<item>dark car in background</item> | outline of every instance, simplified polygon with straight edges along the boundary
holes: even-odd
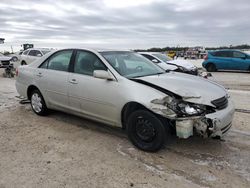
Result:
[[[209,51],[202,65],[207,71],[212,72],[219,70],[235,70],[246,71],[250,71],[250,55],[241,51],[237,50],[218,50],[214,51]]]

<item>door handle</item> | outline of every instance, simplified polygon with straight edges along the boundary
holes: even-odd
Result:
[[[73,84],[77,84],[78,82],[77,83],[76,79],[71,79],[69,82]]]
[[[42,77],[43,76],[41,72],[40,72],[35,76]]]

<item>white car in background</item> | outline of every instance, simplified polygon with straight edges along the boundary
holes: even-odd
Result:
[[[169,57],[165,54],[157,52],[138,52],[145,57],[155,63],[162,68],[166,70],[171,70],[184,73],[195,75],[198,75],[198,70],[196,66],[195,66],[191,63],[185,60],[176,60],[178,59],[173,60],[173,59]]]
[[[11,61],[12,61],[12,57],[6,56],[4,54],[0,53],[0,68],[4,68],[10,65]]]
[[[51,51],[50,49],[42,48],[32,48],[28,49],[22,52],[22,53],[20,57],[20,61],[21,63],[20,62],[21,65],[25,65],[29,64],[38,59],[46,54]]]

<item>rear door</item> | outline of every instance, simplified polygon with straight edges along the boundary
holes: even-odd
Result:
[[[26,62],[27,65],[28,61],[28,54],[30,50],[25,50],[22,54],[21,56],[22,60]]]
[[[69,108],[68,104],[68,85],[69,69],[69,65],[71,61],[73,50],[63,50],[55,53],[51,56],[38,68],[34,74],[35,74],[36,82],[44,97],[49,106],[51,106],[55,108],[63,109],[67,109]]]
[[[235,70],[248,70],[249,66],[249,62],[248,62],[249,60],[246,55],[246,54],[243,53],[238,51],[233,51],[232,56],[232,69]]]

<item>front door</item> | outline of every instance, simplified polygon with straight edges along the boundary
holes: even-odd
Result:
[[[250,60],[246,58],[248,57],[245,54],[238,51],[234,51],[232,57],[232,68],[235,70],[248,70],[249,66],[248,62],[246,62]]]
[[[69,104],[72,110],[76,111],[92,119],[99,120],[103,121],[109,124],[115,125],[118,121],[117,117],[119,117],[120,113],[117,109],[117,99],[120,96],[119,91],[119,83],[116,81],[111,81],[103,79],[93,77],[94,70],[107,70],[107,68],[99,58],[92,52],[79,50],[76,54],[74,68],[73,73],[70,73],[69,78]]]

